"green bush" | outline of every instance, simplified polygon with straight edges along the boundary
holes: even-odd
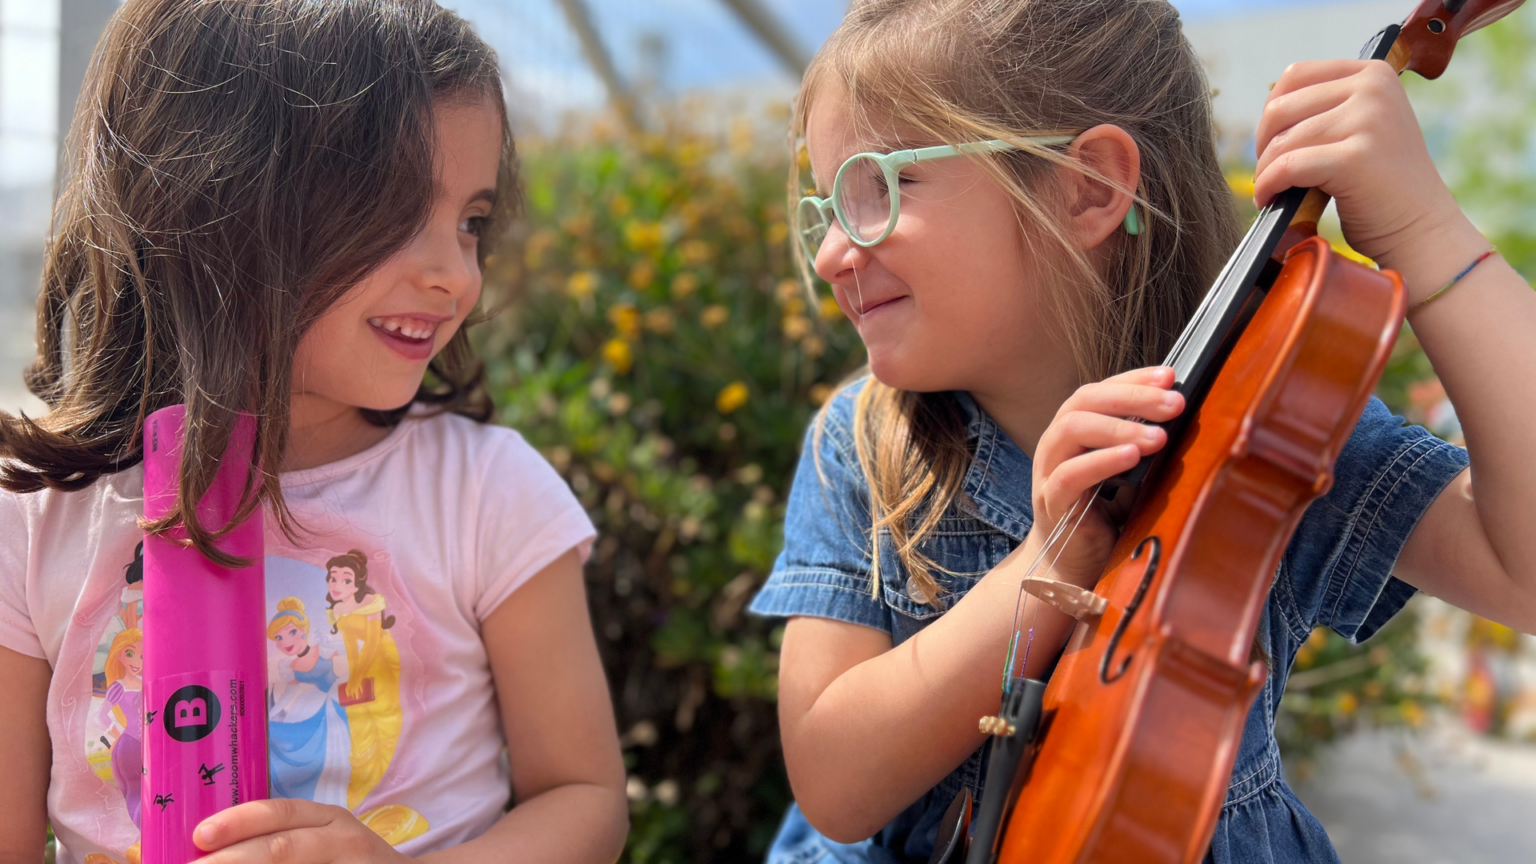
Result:
[[[505,293],[512,307],[484,330],[483,344],[502,421],[521,430],[566,477],[598,525],[601,536],[587,574],[593,616],[619,719],[630,783],[633,825],[626,860],[638,862],[742,861],[763,853],[791,796],[783,773],[775,711],[778,627],[743,615],[744,607],[768,573],[781,545],[783,508],[804,431],[829,389],[862,362],[862,346],[836,307],[808,298],[794,276],[785,223],[786,154],[756,147],[745,125],[717,137],[682,130],[636,144],[600,140],[535,142],[524,149],[529,209],[507,250],[488,264],[488,284]]]

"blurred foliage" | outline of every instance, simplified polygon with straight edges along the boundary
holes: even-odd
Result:
[[[1427,662],[1418,649],[1418,617],[1411,606],[1396,616],[1364,645],[1355,645],[1327,628],[1317,628],[1298,651],[1274,730],[1289,770],[1302,779],[1309,775],[1323,745],[1364,725],[1419,728],[1435,700],[1423,683]]]
[[[1510,263],[1529,279],[1536,279],[1536,15],[1521,9],[1459,43],[1451,66],[1441,80],[1426,81],[1412,75],[1404,76],[1438,167],[1465,210]]]
[[[794,277],[785,213],[787,158],[782,146],[764,149],[743,120],[714,136],[685,123],[637,144],[601,139],[524,142],[528,210],[507,248],[488,264],[487,282],[511,307],[486,327],[483,344],[502,421],[519,429],[563,473],[598,525],[600,539],[586,574],[593,615],[623,737],[634,823],[625,860],[637,862],[736,861],[763,854],[790,799],[775,720],[778,626],[742,615],[781,547],[784,501],[807,425],[833,385],[863,362],[862,345],[833,303],[813,300]]]

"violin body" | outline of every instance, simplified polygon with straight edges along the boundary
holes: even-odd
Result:
[[[1104,612],[1081,619],[1045,691],[1039,735],[997,850],[1002,864],[1085,864],[1089,862],[1197,862],[1205,855],[1227,790],[1246,716],[1269,671],[1264,660],[1250,657],[1261,613],[1282,555],[1307,506],[1330,488],[1335,461],[1367,403],[1402,325],[1405,298],[1398,275],[1352,263],[1315,236],[1291,248],[1253,317],[1237,336],[1199,407],[1135,506],[1095,593],[1108,600]]]

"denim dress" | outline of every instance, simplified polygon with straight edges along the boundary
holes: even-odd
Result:
[[[1271,660],[1272,673],[1249,713],[1231,781],[1206,861],[1249,864],[1339,861],[1326,834],[1285,783],[1274,733],[1277,709],[1294,656],[1315,626],[1327,626],[1355,642],[1369,638],[1409,600],[1415,589],[1390,575],[1405,541],[1434,498],[1470,463],[1466,452],[1404,422],[1373,398],[1339,457],[1333,489],[1309,506],[1281,562],[1260,622],[1260,638]],[[944,613],[1024,539],[1032,524],[1030,458],[964,393],[954,393],[967,418],[972,461],[964,482],[966,501],[951,508],[921,549],[948,573],[937,576],[944,593],[936,606],[922,603],[885,536],[880,543],[882,586],[871,592],[868,494],[851,436],[854,399],[863,381],[840,390],[825,413],[819,440],[809,431],[788,504],[784,549],[749,611],[760,616],[813,616],[844,621],[884,631],[897,646]],[[979,797],[987,749],[987,743],[873,837],[856,844],[840,844],[821,836],[792,804],[768,855],[769,864],[922,862],[930,855],[943,811],[963,786]]]

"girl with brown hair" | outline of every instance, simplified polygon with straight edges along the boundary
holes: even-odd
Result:
[[[858,0],[807,71],[795,111],[816,189],[795,201],[801,253],[861,333],[870,368],[828,402],[809,434],[787,510],[784,550],[752,610],[785,618],[778,694],[785,757],[795,798],[768,861],[896,862],[927,859],[944,809],[963,788],[979,794],[987,750],[977,719],[996,712],[1021,578],[1059,522],[1096,487],[1166,445],[1162,429],[1123,419],[1172,420],[1185,406],[1161,362],[1240,234],[1215,152],[1207,84],[1166,0]],[[1316,625],[1364,640],[1420,589],[1523,630],[1536,630],[1536,452],[1525,443],[1536,421],[1536,295],[1471,226],[1434,170],[1400,83],[1384,62],[1343,61],[1294,65],[1273,88],[1258,135],[1257,199],[1262,203],[1291,186],[1318,187],[1334,196],[1349,244],[1405,277],[1411,323],[1464,420],[1466,451],[1407,426],[1373,401],[1338,458],[1334,486],[1308,510],[1283,556],[1258,632],[1272,672],[1249,716],[1208,861],[1336,862],[1325,832],[1285,785],[1272,729],[1294,654]],[[1088,513],[1048,575],[1091,588],[1102,571],[1117,531],[1107,507],[1090,496]],[[1022,614],[1034,622],[1024,675],[1045,676],[1075,622],[1045,605]],[[1468,462],[1479,465],[1474,500]]]
[[[319,609],[317,566],[340,550],[366,548],[374,599],[388,595],[399,669],[391,688],[375,680],[375,709],[391,694],[390,717],[354,731],[350,755],[304,751],[341,738],[293,730],[272,760],[325,764],[352,778],[344,806],[301,799],[248,802],[206,819],[193,837],[214,862],[390,862],[421,854],[458,862],[615,860],[627,823],[623,767],[580,578],[593,527],[557,473],[514,431],[494,427],[480,366],[463,331],[476,312],[492,228],[517,206],[515,159],[495,56],[463,20],[429,0],[127,0],[99,45],[73,121],[38,310],[39,355],[27,383],[50,407],[43,418],[0,416],[0,702],[0,759],[12,772],[0,796],[0,860],[40,860],[49,824],[62,862],[137,860],[139,835],[132,814],[87,762],[84,714],[91,706],[93,653],[116,610],[122,570],[144,533],[181,525],[205,555],[227,526],[205,523],[190,504],[204,496],[240,412],[256,418],[259,501],[266,511],[268,585],[278,614],[291,593]],[[185,403],[188,422],[177,513],[142,528],[142,419],[173,403]],[[338,629],[359,635],[347,676],[384,677],[383,605],[350,609]],[[158,706],[147,705],[143,724],[152,735]],[[288,644],[295,657],[318,646]]]

